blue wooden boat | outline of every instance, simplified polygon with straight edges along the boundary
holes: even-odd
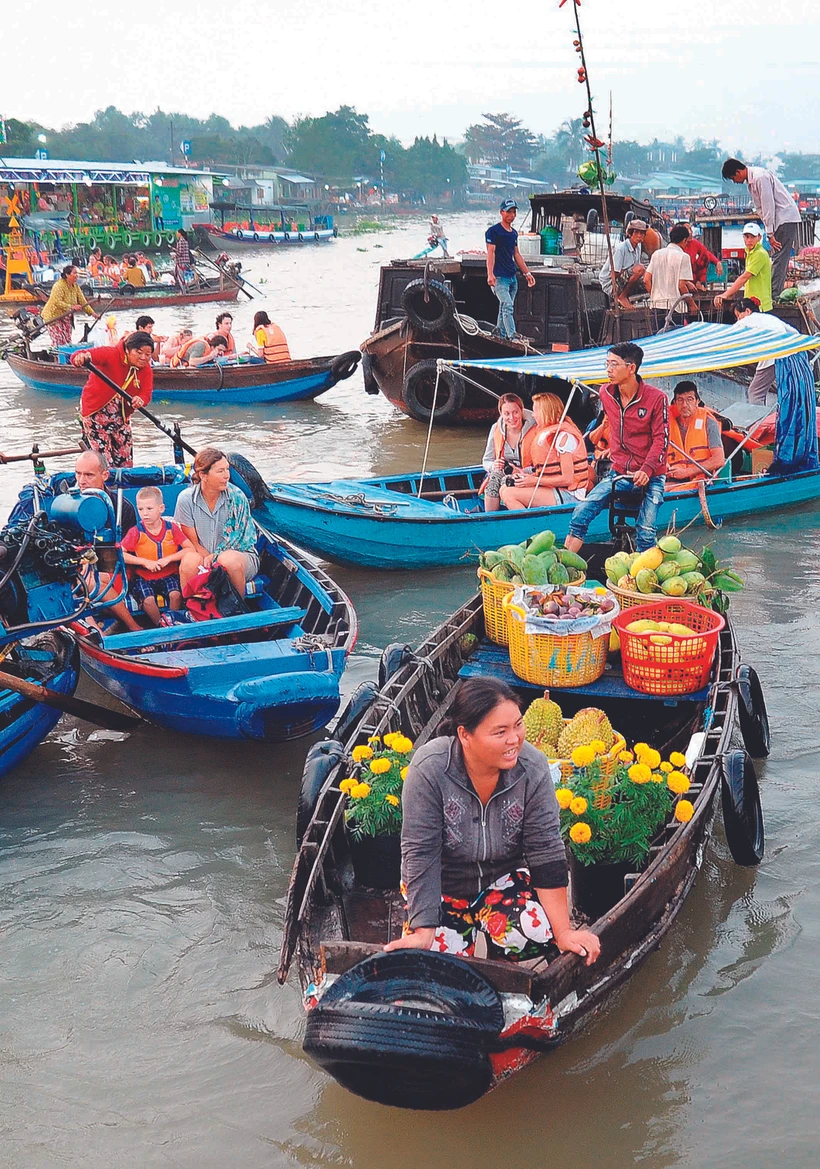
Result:
[[[154,366],[154,401],[190,402],[195,405],[246,405],[297,401],[314,399],[351,375],[356,368],[361,356],[357,350],[333,356],[310,358],[275,364],[248,362],[233,364],[220,363],[189,369]],[[78,398],[87,377],[86,371],[61,360],[56,360],[50,351],[35,351],[27,354],[8,352],[5,357],[12,372],[31,389]]]
[[[25,642],[18,642],[3,660],[1,668],[6,672],[12,671],[22,679],[43,685],[60,694],[72,696],[77,686],[80,669],[79,653],[71,638],[65,632],[59,630],[42,634]],[[60,717],[61,711],[29,699],[7,689],[0,689],[0,776],[4,775],[28,756],[55,726]]]
[[[425,568],[476,561],[481,551],[520,541],[549,527],[561,541],[567,534],[574,505],[485,513],[479,491],[485,473],[481,466],[475,466],[362,480],[348,479],[309,484],[273,483],[259,513],[264,522],[312,552],[335,561],[389,569]],[[694,325],[639,342],[646,353],[641,371],[648,380],[711,372],[772,357],[783,363],[775,461],[767,474],[712,479],[706,488],[707,505],[713,522],[776,511],[814,501],[820,496],[820,473],[814,417],[814,387],[804,352],[820,346],[820,337],[718,325]],[[452,367],[502,368],[519,372],[590,385],[604,383],[606,348],[538,357],[480,362],[442,363]],[[660,511],[659,526],[683,525],[704,517],[697,489],[669,492]],[[604,510],[589,529],[589,539],[607,538],[610,518]],[[801,361],[796,377],[788,362]]]
[[[249,613],[206,621],[191,621],[187,612],[172,614],[174,625],[122,633],[99,631],[82,619],[71,624],[85,670],[106,690],[151,721],[167,728],[217,737],[280,741],[306,735],[324,726],[336,713],[340,699],[340,678],[357,636],[357,616],[348,598],[329,577],[302,554],[261,526],[258,535],[259,573],[245,590]],[[178,494],[189,482],[182,467],[128,468],[114,472],[113,481],[133,503],[139,486],[156,485],[163,491],[167,514],[172,514]],[[55,499],[65,500],[64,490],[74,476],[62,473],[38,481],[39,501],[55,518]],[[113,532],[102,538],[112,556]],[[234,471],[234,482],[247,491],[245,480]]]

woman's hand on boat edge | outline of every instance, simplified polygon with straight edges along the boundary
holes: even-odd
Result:
[[[385,951],[391,951],[401,949],[430,949],[435,935],[435,928],[429,927],[415,929],[383,946]]]
[[[586,965],[591,965],[599,958],[601,949],[599,937],[588,929],[570,930],[554,936],[554,942],[562,952],[574,952],[583,958]]]

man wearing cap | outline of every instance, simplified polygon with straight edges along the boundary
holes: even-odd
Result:
[[[741,296],[758,299],[762,313],[772,310],[772,261],[762,245],[762,230],[759,224],[750,221],[743,227],[743,237],[746,250],[745,270],[724,293],[715,297],[714,302],[716,307],[723,308],[725,301]]]
[[[752,202],[765,227],[773,256],[772,267],[772,297],[779,297],[784,287],[791,252],[797,250],[799,230],[801,219],[799,210],[791,193],[777,177],[763,167],[748,166],[738,159],[730,158],[722,166],[722,177],[737,184],[747,183]]]
[[[600,271],[599,276],[603,290],[614,299],[617,304],[624,308],[631,308],[630,297],[646,292],[643,278],[647,269],[643,263],[642,245],[645,239],[648,225],[643,220],[633,219],[626,228],[625,238],[612,248],[612,259],[616,276],[613,283],[609,255]]]
[[[485,235],[487,254],[487,281],[499,302],[497,330],[502,337],[511,338],[516,335],[513,307],[518,287],[517,269],[525,276],[528,287],[533,288],[535,281],[520,253],[518,246],[518,233],[512,226],[517,214],[517,204],[514,199],[507,198],[500,205],[500,221],[489,228]]]

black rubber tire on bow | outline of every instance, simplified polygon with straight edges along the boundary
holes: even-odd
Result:
[[[599,227],[599,215],[597,209],[591,207],[586,216],[586,223],[587,231],[593,233],[597,231]]]
[[[429,422],[431,416],[437,373],[436,359],[426,359],[416,363],[408,370],[404,380],[403,393],[403,400],[410,416],[421,422]],[[445,423],[456,420],[464,402],[465,393],[463,382],[456,376],[443,369],[439,380],[434,422]]]
[[[624,214],[623,229],[625,237],[629,225],[635,217],[634,211],[630,210]]]
[[[252,509],[256,508],[273,498],[272,494],[258,471],[246,457],[237,453],[229,453],[227,457],[230,465],[242,482],[237,484],[241,488],[246,488],[245,493],[249,496]]]
[[[308,1015],[304,1050],[348,1089],[371,1100],[403,1107],[441,1110],[462,1107],[480,1097],[491,1085],[492,1069],[487,1055],[504,1025],[503,1007],[495,990],[485,978],[459,959],[424,951],[401,951],[378,954],[359,963],[333,983]]]
[[[374,396],[379,394],[380,388],[373,372],[373,359],[371,354],[365,352],[362,354],[361,365],[365,392],[370,395]]]
[[[401,643],[391,643],[383,650],[379,664],[378,685],[380,690],[392,676],[412,657],[413,652],[411,646]]]
[[[341,742],[346,742],[355,726],[378,695],[379,688],[374,681],[363,681],[357,688],[339,716],[334,729],[334,737]]]
[[[741,732],[746,749],[753,758],[766,758],[771,752],[771,735],[764,693],[757,673],[751,666],[744,664],[739,667],[737,680],[738,700],[738,718]]]
[[[308,751],[303,771],[297,800],[296,821],[296,847],[300,848],[307,828],[314,813],[319,796],[329,777],[344,758],[344,749],[338,740],[326,740],[315,744]]]
[[[362,356],[358,350],[353,351],[347,351],[332,358],[330,364],[330,368],[336,382],[345,380],[351,376],[355,371]]]
[[[735,863],[744,866],[756,866],[763,859],[765,848],[764,822],[756,774],[752,760],[746,752],[738,749],[730,751],[723,756],[721,762],[722,767],[721,790],[724,827],[728,844]]]
[[[407,318],[413,328],[426,333],[440,332],[453,322],[456,307],[453,295],[449,288],[441,281],[417,279],[407,284],[401,295],[401,304]]]

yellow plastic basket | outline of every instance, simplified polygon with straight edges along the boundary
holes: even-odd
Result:
[[[645,604],[664,602],[674,599],[663,593],[654,593],[646,594],[624,590],[607,581],[605,586],[618,600],[621,610],[635,607]]]
[[[595,793],[594,806],[599,809],[607,807],[611,804],[611,796],[607,793],[617,765],[619,754],[627,749],[626,739],[618,732],[614,730],[615,740],[611,749],[606,755],[599,757],[600,779],[590,787]],[[572,776],[574,768],[571,760],[561,760],[554,761],[560,765],[560,769],[562,782],[567,783]],[[566,726],[570,720],[563,720]]]
[[[546,687],[570,688],[590,684],[604,673],[610,636],[593,637],[591,632],[558,636],[550,634],[528,634],[525,629],[526,614],[523,608],[511,602],[511,597],[505,597],[503,604],[507,614],[510,658],[512,669],[518,677],[533,684]]]
[[[479,567],[478,574],[480,582],[483,606],[485,629],[488,638],[496,644],[504,646],[508,645],[507,619],[503,604],[504,597],[512,593],[516,586],[512,583],[496,580],[489,571]]]

